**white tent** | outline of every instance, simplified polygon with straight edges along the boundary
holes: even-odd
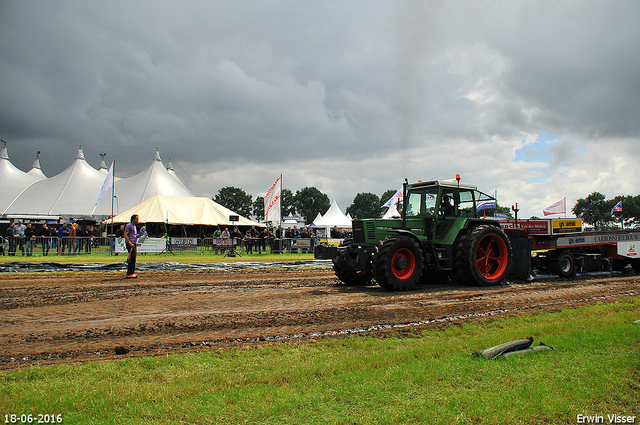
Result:
[[[351,228],[352,224],[352,220],[342,212],[335,199],[327,212],[318,219],[314,220],[313,224],[317,226],[329,228],[335,226],[339,228]]]
[[[401,217],[400,213],[397,210],[397,203],[394,203],[389,206],[388,211],[384,214],[383,219],[396,218]]]
[[[167,168],[166,168],[168,173],[181,184],[184,188],[188,190],[184,184],[182,182],[176,173],[172,165],[171,160],[172,159],[169,159],[169,163],[167,164]]]
[[[102,157],[100,166],[98,170],[99,171],[104,174],[108,174],[108,169],[105,162],[104,157],[102,154],[100,154]]]
[[[44,178],[40,176],[24,172],[17,168],[10,162],[5,141],[4,145],[0,153],[0,213],[2,213],[14,200],[21,193],[30,185],[35,182]]]
[[[231,226],[235,225],[244,226],[264,226],[259,223],[240,216],[239,221],[233,222],[228,219],[231,215],[239,215],[206,197],[187,197],[156,195],[113,218],[113,223],[128,223],[133,214],[138,214],[140,223],[160,223],[194,225],[209,225],[214,226],[218,225]]]
[[[193,193],[177,179],[172,176],[163,165],[158,150],[156,150],[154,158],[146,169],[137,175],[128,178],[116,179],[115,185],[114,215],[117,215],[134,207],[156,195],[174,196],[181,197],[194,197]],[[94,216],[111,216],[111,207],[112,189],[109,187],[104,197],[93,213]],[[102,180],[98,186],[98,191],[92,201],[90,213],[93,209],[100,189],[104,180],[104,174]]]
[[[17,214],[77,216],[90,214],[97,198],[105,176],[86,162],[82,149],[80,148],[72,164],[65,170],[56,176],[36,181],[28,187],[3,211],[7,214]]]
[[[43,171],[42,171],[39,159],[39,151],[32,166],[32,167],[27,173],[39,179],[43,179],[47,178]]]

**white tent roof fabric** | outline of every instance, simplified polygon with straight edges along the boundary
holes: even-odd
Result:
[[[339,228],[350,228],[352,225],[352,220],[343,213],[335,200],[334,199],[332,204],[328,211],[319,219],[314,220],[313,224],[317,226],[330,227],[336,226]]]
[[[47,178],[43,171],[42,171],[39,159],[37,157],[32,166],[32,167],[27,173],[41,179]]]
[[[115,186],[116,199],[114,202],[114,215],[117,215],[136,206],[146,200],[156,195],[191,197],[196,196],[178,180],[170,175],[163,165],[158,151],[156,151],[154,159],[146,169],[137,175],[128,178],[116,179]],[[112,190],[110,187],[106,192],[102,202],[96,207],[93,215],[98,216],[111,216],[111,204],[109,201],[112,196]],[[99,190],[104,180],[104,175],[102,181],[98,186],[98,191],[95,196],[91,201],[90,215],[93,209],[99,193]]]
[[[35,182],[44,178],[33,173],[26,173],[20,170],[10,162],[6,145],[0,151],[0,212],[4,211],[14,200],[21,193],[30,185]]]
[[[240,216],[238,222],[231,222],[228,216],[237,214],[206,197],[186,197],[157,195],[118,215],[113,218],[113,223],[128,223],[133,214],[138,214],[140,223],[161,223],[193,225],[231,226],[235,225],[244,226],[264,226],[259,223]]]
[[[112,189],[110,187],[98,206],[94,206],[106,177],[106,168],[103,160],[101,170],[97,170],[87,163],[81,148],[70,166],[58,175],[48,178],[43,174],[38,158],[29,173],[22,172],[10,163],[5,145],[0,154],[0,212],[8,215],[24,214],[48,216],[54,215],[74,217],[89,216],[104,218],[112,215],[111,206]],[[154,158],[144,171],[134,176],[124,179],[116,177],[115,182],[114,214],[127,210],[156,195],[181,196],[190,197],[195,196],[177,177],[173,177],[163,165],[157,150]]]
[[[169,160],[169,162],[167,166],[167,172],[175,179],[186,189],[188,190],[188,189],[182,182],[176,173],[172,165],[171,160]]]
[[[90,215],[104,180],[104,175],[86,162],[82,149],[79,149],[75,159],[69,167],[59,174],[50,178],[37,181],[26,189],[4,212],[8,214],[75,215]]]

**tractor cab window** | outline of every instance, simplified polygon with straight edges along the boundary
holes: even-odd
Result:
[[[425,188],[420,190],[409,192],[405,205],[407,217],[430,216],[434,215],[438,190],[435,188]]]
[[[444,217],[447,216],[451,217],[452,216],[457,216],[456,207],[459,203],[459,199],[457,191],[447,190],[443,190],[441,197],[439,211],[439,215]]]
[[[459,215],[462,217],[466,217],[471,218],[476,217],[476,211],[474,205],[474,195],[473,191],[460,191],[459,194],[460,199],[459,208]]]

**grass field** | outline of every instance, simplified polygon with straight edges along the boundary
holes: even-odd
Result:
[[[60,414],[65,424],[136,424],[140,423],[177,424],[195,423],[326,424],[552,424],[577,423],[578,415],[600,415],[608,423],[607,414],[636,416],[635,423],[640,423],[640,325],[630,324],[640,318],[640,298],[565,309],[554,313],[531,314],[467,323],[442,330],[419,331],[408,337],[386,337],[362,336],[214,350],[191,354],[125,359],[119,361],[46,367],[32,367],[0,374],[0,413],[4,422],[6,414],[24,415]],[[527,336],[556,347],[556,351],[488,360],[472,358],[470,352]]]

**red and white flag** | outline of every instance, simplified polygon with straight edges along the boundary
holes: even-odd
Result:
[[[555,214],[561,214],[566,213],[565,202],[565,198],[562,199],[548,206],[543,209],[543,212],[545,216]]]
[[[282,174],[272,185],[267,192],[264,198],[264,222],[280,223],[281,219],[281,190]]]

